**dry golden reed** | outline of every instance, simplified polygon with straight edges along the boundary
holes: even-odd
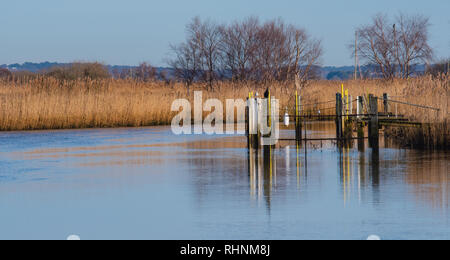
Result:
[[[0,81],[0,131],[52,129],[118,127],[133,127],[170,124],[175,113],[170,111],[172,102],[179,98],[193,99],[193,90],[203,90],[203,99],[216,98],[223,101],[228,98],[245,99],[250,91],[262,94],[269,87],[273,96],[280,99],[281,114],[287,106],[291,112],[295,103],[294,94],[294,84],[289,82],[260,85],[249,83],[217,82],[211,91],[206,85],[196,84],[190,88],[189,95],[185,86],[180,83],[166,84],[162,82],[143,82],[132,80],[103,79],[99,80],[81,79],[73,81],[63,81],[42,76],[23,82]],[[301,90],[305,113],[310,113],[335,114],[335,94],[340,91],[342,82],[353,98],[371,93],[381,97],[383,93],[387,93],[395,100],[440,108],[440,112],[403,105],[391,105],[391,111],[401,114],[421,122],[427,123],[425,131],[411,130],[391,132],[392,135],[407,135],[414,139],[418,132],[432,139],[448,139],[449,103],[449,75],[444,75],[438,78],[425,77],[403,80],[386,81],[382,80],[334,81],[312,81]],[[319,105],[308,104],[323,103]]]

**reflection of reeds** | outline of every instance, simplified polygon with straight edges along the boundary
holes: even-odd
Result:
[[[172,102],[180,97],[193,101],[193,91],[188,95],[183,84],[167,84],[156,82],[147,83],[129,80],[112,80],[114,79],[62,81],[46,77],[38,77],[25,82],[14,82],[0,81],[0,130],[21,130],[131,126],[141,126],[169,124],[176,113],[170,112]],[[426,77],[389,82],[377,80],[348,81],[344,82],[353,98],[370,93],[380,96],[385,92],[390,94],[393,99],[424,105],[431,105],[442,109],[439,113],[403,105],[392,106],[391,110],[423,122],[432,123],[441,123],[424,130],[411,129],[404,132],[391,131],[393,135],[406,136],[415,139],[418,132],[437,143],[448,142],[448,123],[449,75],[439,78]],[[203,90],[203,100],[210,98],[217,98],[223,101],[228,98],[243,99],[252,91],[258,91],[261,95],[267,87],[271,88],[272,95],[280,100],[280,112],[284,113],[285,106],[292,110],[294,106],[293,83],[278,83],[262,85],[247,83],[218,82],[212,92],[200,84],[192,86],[190,90]],[[317,114],[320,109],[322,115],[335,113],[335,94],[340,91],[340,82],[330,81],[313,81],[301,91],[305,113]],[[317,105],[308,104],[321,103]]]
[[[421,201],[428,202],[425,204],[430,205],[434,208],[441,209],[446,212],[449,206],[448,202],[449,195],[448,191],[450,187],[448,177],[448,162],[446,159],[447,154],[431,153],[426,155],[425,158],[421,157],[415,158],[406,165],[408,165],[407,170],[406,182],[410,184],[413,189],[412,191]]]

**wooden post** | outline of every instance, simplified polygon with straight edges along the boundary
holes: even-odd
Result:
[[[300,96],[297,91],[295,94],[296,105],[295,103],[295,123],[296,129],[295,127],[296,133],[296,141],[299,142],[302,140],[302,130],[301,111],[301,96]]]
[[[249,93],[249,98],[247,98],[247,106],[245,108],[245,131],[247,139],[249,140],[249,110],[250,112],[249,108],[250,100],[249,102],[250,98],[250,94]]]
[[[358,96],[357,99],[357,118],[360,119],[361,119],[362,115],[364,112],[364,103],[363,98],[362,96]]]
[[[364,139],[363,141],[364,135],[364,123],[361,119],[364,112],[364,103],[363,98],[362,96],[358,96],[357,99],[357,132],[359,140],[358,144],[360,145],[361,143],[364,144]]]
[[[263,122],[262,122],[264,114],[263,111],[263,99],[259,98],[256,99],[257,115],[257,120],[256,118],[257,125],[257,129],[256,142],[258,148],[260,145],[262,126]]]
[[[378,107],[378,98],[371,94],[370,96],[369,94],[369,118],[370,116],[369,123],[369,142],[371,146],[375,148],[379,146],[379,128]]]
[[[386,93],[384,93],[383,96],[384,112],[385,114],[389,116],[390,107],[389,102],[389,95]]]
[[[256,99],[252,97],[248,100],[248,131],[248,135],[249,147],[255,149],[259,148],[258,147],[258,124],[259,126],[258,119],[258,113],[257,109],[258,105],[257,99]]]
[[[336,96],[336,138],[340,140],[341,139],[343,138],[343,104],[342,95],[341,93],[337,93]]]

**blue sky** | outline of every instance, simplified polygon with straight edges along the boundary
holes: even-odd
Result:
[[[2,2],[0,12],[0,64],[21,63],[27,61],[37,62],[46,61],[68,62],[73,61],[99,61],[109,64],[134,65],[145,61],[158,66],[165,65],[164,60],[168,55],[168,47],[170,43],[177,43],[183,40],[185,24],[194,16],[213,19],[219,22],[229,22],[249,16],[258,16],[263,20],[281,17],[287,22],[304,27],[313,36],[322,40],[325,52],[323,58],[323,65],[352,65],[352,60],[346,46],[353,40],[355,27],[369,22],[371,17],[380,11],[394,16],[401,11],[408,14],[422,14],[431,17],[430,42],[438,57],[450,57],[450,0],[371,0],[317,0],[313,1],[293,0],[228,0],[224,1],[208,0],[130,0],[126,1],[108,0],[16,0]]]

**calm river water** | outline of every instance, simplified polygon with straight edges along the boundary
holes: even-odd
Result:
[[[364,143],[355,143],[349,148],[339,148],[330,142],[313,142],[306,147],[283,141],[274,150],[248,151],[244,136],[174,136],[168,127],[101,129],[57,131],[16,132],[0,133],[0,239],[65,239],[74,233],[84,239],[330,239],[365,239],[370,235],[377,235],[384,239],[450,239],[449,191],[450,187],[450,153],[398,149],[382,141],[380,150],[373,150]],[[333,124],[316,123],[309,126],[308,136],[334,136]],[[291,131],[283,129],[283,136],[294,136]]]

